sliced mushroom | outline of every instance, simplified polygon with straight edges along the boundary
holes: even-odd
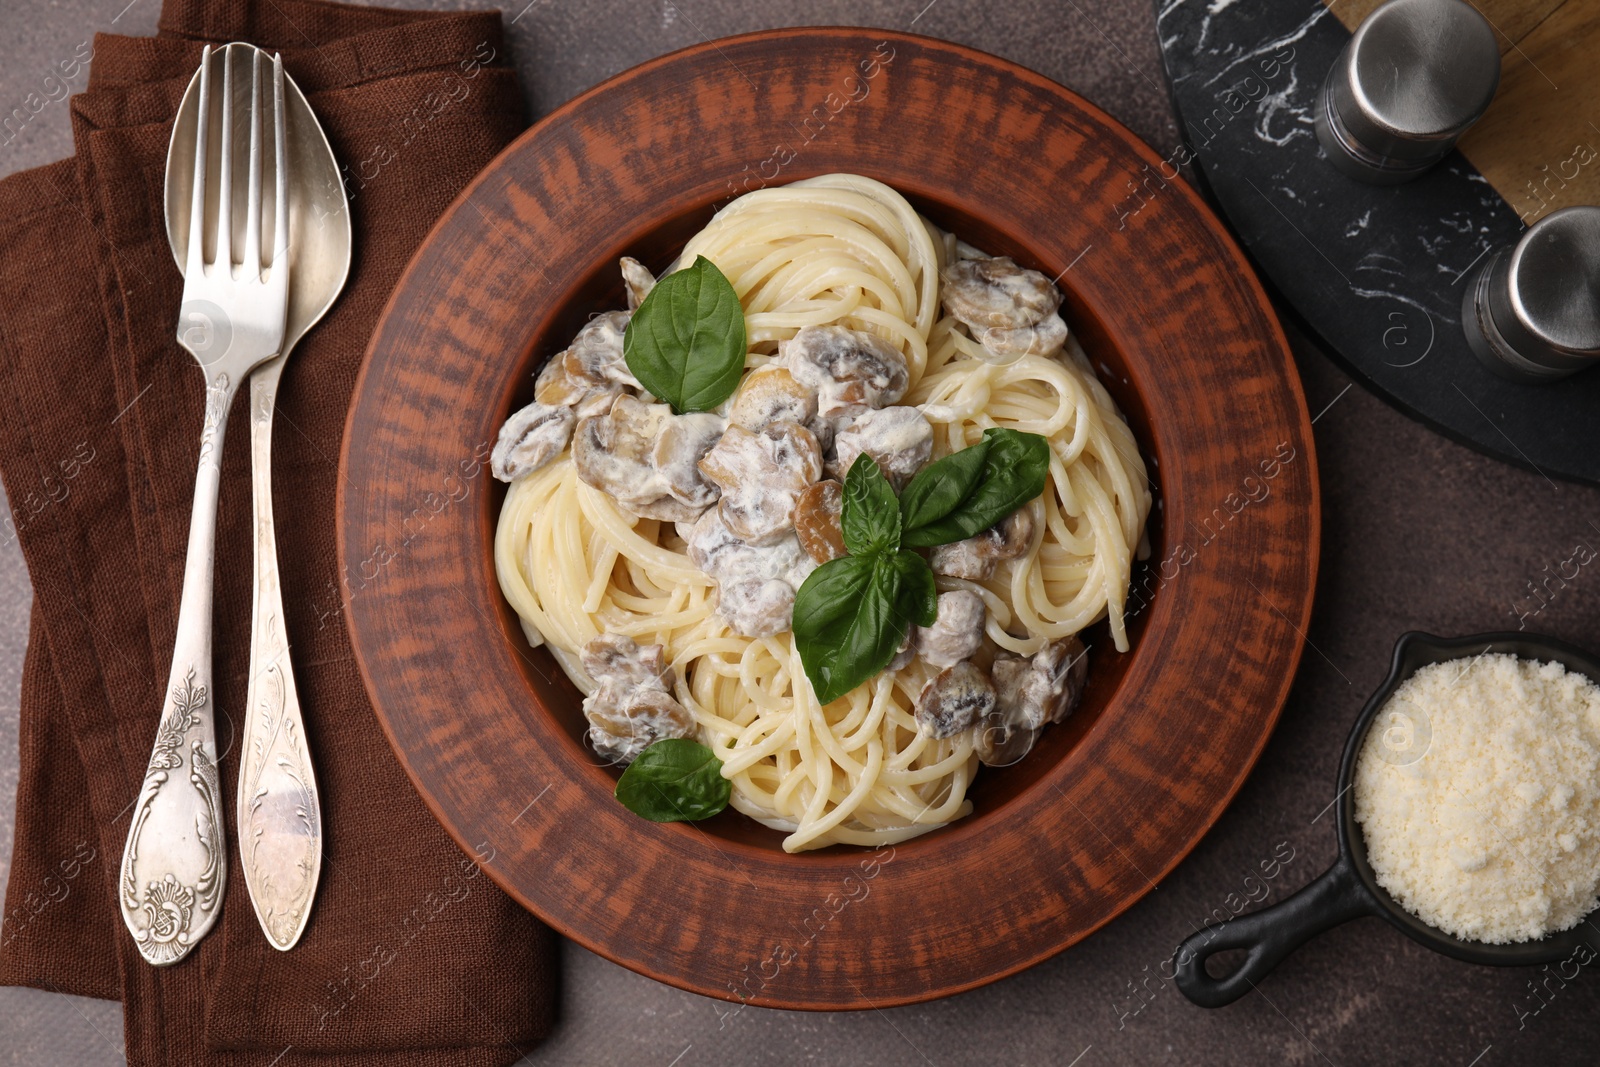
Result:
[[[1069,331],[1059,314],[1053,313],[1032,326],[1009,328],[994,327],[974,331],[980,344],[986,352],[996,357],[995,362],[1008,363],[1025,355],[1053,356],[1063,351]]]
[[[585,670],[597,686],[584,700],[582,709],[590,725],[588,737],[598,753],[612,762],[629,763],[651,744],[660,739],[693,737],[696,731],[693,717],[669,692],[674,679],[660,644],[639,645],[626,635],[604,634],[586,643],[579,656]]]
[[[777,580],[752,580],[719,586],[718,612],[736,633],[749,637],[773,636],[791,629],[795,589],[784,582]]]
[[[841,480],[861,453],[869,454],[877,461],[887,479],[899,490],[932,458],[933,427],[917,408],[908,406],[892,406],[860,414],[836,434],[834,445],[835,459],[830,472]]]
[[[717,499],[717,489],[701,478],[696,463],[720,436],[721,419],[708,413],[673,415],[666,404],[647,404],[627,394],[617,397],[608,413],[580,420],[573,437],[573,461],[582,480],[612,496],[620,506],[640,516],[671,521],[692,521]]]
[[[606,412],[616,398],[626,391],[622,385],[614,383],[598,383],[577,379],[568,373],[565,362],[566,352],[562,351],[547,361],[536,379],[535,400],[548,405],[572,408],[579,419]]]
[[[992,670],[1003,707],[1012,713],[1014,719],[1030,727],[1039,727],[1060,721],[1075,707],[1086,671],[1086,660],[1082,643],[1073,637],[1049,645],[1031,657],[997,656]]]
[[[1018,558],[1026,552],[1034,531],[1034,520],[1029,508],[1023,506],[990,528],[970,538],[934,548],[930,557],[930,564],[935,573],[975,581],[983,581],[992,577],[998,562]]]
[[[799,495],[822,475],[822,452],[814,434],[796,422],[785,421],[771,424],[758,433],[732,424],[699,463],[699,471],[722,491],[719,509],[723,521],[736,537],[753,544],[767,543],[784,536],[793,529],[793,515]]]
[[[1077,636],[1056,640],[1029,658],[1002,653],[997,656],[990,671],[997,695],[995,707],[982,721],[974,744],[982,762],[996,767],[1012,764],[1027,754],[1045,725],[1062,721],[1074,710],[1082,694],[1087,672],[1086,650]]]
[[[620,259],[620,267],[627,291],[628,311],[636,311],[655,284],[656,280],[653,274],[638,260],[625,256]]]
[[[846,554],[842,533],[842,484],[836,480],[828,479],[809,485],[797,499],[792,520],[801,546],[810,557],[819,564],[838,558]]]
[[[837,326],[812,326],[801,329],[794,337],[779,343],[779,358],[797,381],[818,391],[818,414],[823,417],[861,414],[867,410],[897,403],[904,395],[909,383],[909,373],[903,354],[876,335]]]
[[[1043,703],[1047,723],[1057,723],[1063,721],[1076,709],[1083,692],[1088,670],[1086,648],[1078,637],[1072,636],[1052,642],[1032,657],[1032,670],[1036,679],[1044,679],[1034,683],[1045,697]]]
[[[752,637],[768,636],[790,629],[794,594],[817,564],[801,549],[798,539],[792,533],[765,545],[754,545],[737,538],[723,521],[719,509],[710,509],[688,530],[686,538],[691,561],[717,582],[719,590],[718,612],[735,632]]]
[[[957,259],[941,271],[941,299],[948,311],[971,328],[1001,327],[1008,328],[1031,325],[1057,311],[1062,299],[1059,290],[1040,272],[1022,268],[1008,257]]]
[[[838,428],[842,425],[848,425],[851,420],[849,416],[834,418],[823,417],[819,415],[811,419],[805,424],[816,436],[823,450],[825,462],[833,455],[834,444]]]
[[[962,660],[949,666],[928,682],[917,699],[914,714],[919,725],[936,739],[944,739],[966,730],[992,712],[996,703],[996,690],[987,674],[968,660]]]
[[[983,763],[998,766],[1010,765],[1026,755],[1044,726],[1062,721],[1074,710],[1082,694],[1087,671],[1086,649],[1076,636],[1052,642],[1030,658],[1000,653],[990,670],[997,695],[995,707],[982,723],[974,744]]]
[[[650,457],[659,428],[671,411],[666,405],[651,406],[626,396],[619,396],[606,414],[585,418],[578,423],[573,437],[573,459],[579,475],[585,482],[608,493],[622,505],[636,511],[642,506],[653,502],[662,495]]]
[[[693,716],[670,694],[661,690],[641,689],[624,690],[617,686],[603,685],[585,699],[583,708],[590,727],[587,736],[599,755],[614,763],[629,764],[650,745],[665,738],[693,738],[696,732]]]
[[[701,412],[666,417],[651,455],[651,460],[669,497],[693,509],[695,514],[714,503],[719,495],[716,486],[708,482],[702,474],[699,465],[722,437],[726,425],[721,418],[709,413]]]
[[[758,432],[775,422],[788,421],[806,425],[817,416],[817,395],[814,389],[801,383],[786,369],[780,366],[769,365],[748,373],[736,392],[729,416],[730,422],[752,432]]]
[[[536,401],[512,414],[502,427],[491,456],[491,471],[498,480],[511,482],[546,465],[563,451],[571,437],[576,418],[570,409],[540,403]]]
[[[999,767],[1011,766],[1026,756],[1036,742],[1041,730],[1010,722],[998,704],[974,723],[974,751],[984,765]]]
[[[624,352],[624,334],[631,313],[622,311],[611,311],[595,316],[576,336],[563,357],[564,368],[575,379],[600,386],[618,385],[631,390],[641,390],[642,386],[627,367]]]
[[[1023,268],[1007,257],[962,259],[943,268],[941,298],[947,311],[970,328],[974,336],[998,362],[1007,362],[1026,354],[1050,355],[1061,350],[1068,332],[1058,313],[1062,294],[1044,274]]]
[[[609,410],[616,397],[628,392],[643,393],[643,388],[627,367],[623,350],[623,335],[630,316],[628,312],[614,311],[597,316],[580,331],[568,348],[547,361],[537,377],[535,398],[542,403],[573,408],[579,419],[602,414]]]
[[[580,661],[585,671],[596,684],[617,683],[632,687],[653,687],[670,691],[675,678],[665,659],[665,648],[658,643],[640,645],[630,636],[606,633],[589,640],[580,651]]]
[[[691,562],[709,576],[721,582],[734,582],[751,578],[782,579],[797,588],[816,566],[800,547],[797,537],[785,537],[766,545],[753,545],[737,537],[722,520],[718,509],[710,509],[688,527],[685,538]]]
[[[980,595],[967,590],[955,590],[938,594],[937,613],[933,627],[915,627],[916,654],[935,667],[948,668],[973,656],[982,645],[985,629],[986,607]]]

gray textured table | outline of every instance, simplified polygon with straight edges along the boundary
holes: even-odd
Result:
[[[1449,634],[1515,627],[1532,578],[1570,556],[1576,542],[1600,543],[1600,493],[1505,466],[1431,434],[1352,383],[1290,327],[1315,426],[1325,501],[1321,587],[1303,665],[1278,730],[1236,802],[1194,854],[1135,907],[1091,939],[1028,972],[969,994],[926,1005],[852,1014],[821,1015],[749,1009],[719,1030],[722,1004],[660,985],[564,944],[561,1021],[553,1037],[524,1061],[531,1064],[930,1064],[1380,1064],[1590,1064],[1600,1035],[1600,974],[1588,969],[1566,984],[1535,971],[1479,968],[1436,957],[1375,919],[1358,920],[1304,947],[1245,1000],[1216,1012],[1193,1008],[1157,972],[1175,945],[1224,902],[1263,861],[1291,856],[1268,886],[1274,901],[1297,889],[1332,861],[1335,841],[1327,807],[1344,734],[1368,694],[1383,679],[1393,638],[1411,627]],[[1084,93],[1169,156],[1178,136],[1160,71],[1149,0],[1016,0],[1006,5],[963,0],[792,3],[781,0],[534,0],[505,14],[532,115],[541,113],[614,72],[699,39],[794,23],[859,23],[909,29],[989,49]],[[56,57],[66,56],[93,31],[153,34],[159,0],[9,0],[0,16],[0,112],[23,100]],[[0,988],[0,1063],[85,1067],[121,1061],[121,1016],[117,1004]],[[22,561],[13,541],[0,546],[0,877],[9,861],[16,773],[16,707],[30,593]],[[1600,645],[1600,578],[1585,570],[1527,623],[1591,648]],[[54,102],[0,151],[0,174],[70,155],[67,108]],[[458,0],[397,0],[404,7],[460,7]]]

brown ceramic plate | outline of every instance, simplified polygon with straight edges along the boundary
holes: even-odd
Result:
[[[505,890],[563,934],[640,973],[710,996],[793,1009],[867,1008],[929,999],[977,986],[1029,966],[1084,938],[1148,892],[1205,834],[1244,780],[1275,723],[1299,659],[1318,560],[1319,501],[1308,413],[1284,338],[1260,286],[1220,222],[1183,183],[1163,183],[1157,155],[1097,108],[1033,72],[960,46],[886,31],[799,28],[710,42],[636,67],[563,106],[514,143],[458,198],[413,260],[372,341],[347,426],[340,542],[352,638],[369,693],[399,758],[441,822]],[[1132,652],[1118,656],[1098,628],[1084,705],[1018,765],[978,776],[972,817],[881,854],[844,847],[788,856],[773,833],[730,811],[705,824],[652,824],[612,800],[614,777],[583,745],[579,696],[545,651],[530,648],[497,588],[490,551],[502,489],[488,478],[484,458],[506,414],[531,399],[533,371],[595,311],[623,305],[616,258],[631,253],[658,269],[734,190],[836,171],[860,172],[899,188],[935,221],[981,247],[1061,277],[1066,316],[1143,443],[1158,496]]]

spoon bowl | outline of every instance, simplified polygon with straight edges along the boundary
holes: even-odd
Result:
[[[352,258],[352,230],[340,166],[312,109],[293,79],[284,77],[288,151],[289,243],[293,263],[282,352],[275,362],[280,365],[300,338],[324,316],[346,283]],[[164,190],[166,231],[172,253],[181,272],[186,264],[193,172],[185,165],[173,166],[174,159],[192,158],[199,121],[199,71],[195,72],[176,114],[168,154],[167,179]],[[270,203],[263,205],[268,227],[272,224]],[[245,45],[230,45],[225,48],[253,48]]]

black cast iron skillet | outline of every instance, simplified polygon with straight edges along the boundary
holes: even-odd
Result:
[[[1245,994],[1291,952],[1309,938],[1352,919],[1369,915],[1381,917],[1427,947],[1457,959],[1485,965],[1539,965],[1567,958],[1582,944],[1600,952],[1600,921],[1591,915],[1574,927],[1536,941],[1497,945],[1460,939],[1433,928],[1404,909],[1377,882],[1366,857],[1364,837],[1354,815],[1353,776],[1368,730],[1395,690],[1420,667],[1447,660],[1469,660],[1479,655],[1507,653],[1524,658],[1558,662],[1600,684],[1600,659],[1556,638],[1520,632],[1498,632],[1458,638],[1442,638],[1410,631],[1397,641],[1390,674],[1364,707],[1347,740],[1339,770],[1336,806],[1339,857],[1331,868],[1294,895],[1277,905],[1203,929],[1181,943],[1175,958],[1176,985],[1192,1002],[1205,1007],[1222,1007]],[[1243,962],[1223,978],[1213,978],[1205,963],[1213,953],[1239,949],[1248,950]]]

